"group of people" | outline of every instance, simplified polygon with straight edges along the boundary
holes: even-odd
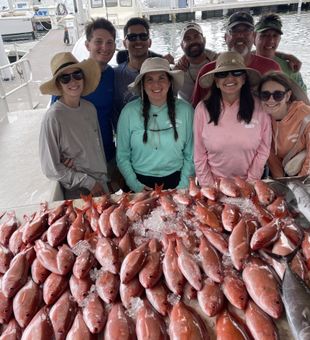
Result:
[[[48,178],[59,181],[62,186],[65,198],[77,198],[82,194],[100,195],[120,188],[135,192],[154,189],[155,185],[162,185],[164,189],[187,188],[190,177],[195,176],[201,186],[213,186],[219,178],[239,176],[244,179],[253,181],[262,177],[267,164],[272,177],[310,174],[310,108],[305,86],[299,71],[301,64],[296,57],[277,51],[282,32],[281,17],[273,13],[263,15],[256,24],[249,13],[240,11],[231,15],[228,20],[225,35],[228,51],[219,54],[205,48],[206,42],[202,29],[197,23],[187,23],[181,31],[181,46],[184,54],[175,65],[172,55],[162,56],[150,50],[151,44],[149,23],[143,18],[131,18],[124,27],[124,50],[118,52],[117,59],[119,65],[114,68],[108,65],[115,52],[116,29],[107,19],[99,18],[91,21],[86,27],[86,46],[90,54],[89,59],[80,62],[70,53],[58,53],[51,60],[52,79],[41,85],[41,93],[53,95],[52,104],[43,118],[39,142],[42,170]],[[292,161],[297,154],[299,161]],[[257,51],[251,51],[254,43]]]

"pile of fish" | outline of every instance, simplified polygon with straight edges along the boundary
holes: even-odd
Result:
[[[285,200],[262,180],[251,184],[239,178],[220,180],[217,187],[198,187],[191,178],[189,190],[161,191],[161,188],[133,195],[123,194],[117,203],[108,196],[97,198],[85,197],[77,202],[65,201],[52,208],[43,203],[38,211],[28,216],[20,223],[13,212],[0,213],[0,306],[1,340],[60,339],[76,340],[99,339],[179,339],[226,339],[254,339],[265,340],[280,339],[275,321],[283,316],[285,308],[296,338],[305,339],[309,336],[309,311],[299,310],[298,305],[309,304],[310,233],[295,224],[296,211],[290,211]],[[286,276],[288,288],[283,287]],[[287,258],[291,255],[290,261],[279,260]],[[295,295],[287,294],[286,288]]]

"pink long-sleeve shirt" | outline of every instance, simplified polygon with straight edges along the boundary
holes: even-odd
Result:
[[[251,121],[248,125],[243,121],[238,121],[237,116],[239,108],[239,100],[230,105],[224,101],[217,126],[213,122],[209,124],[209,114],[202,100],[197,106],[195,110],[194,121],[194,155],[195,169],[200,185],[204,186],[213,185],[216,178],[240,176],[244,179],[253,180],[260,179],[263,173],[264,166],[269,156],[272,136],[270,117],[263,111],[259,102],[255,99],[255,107]]]

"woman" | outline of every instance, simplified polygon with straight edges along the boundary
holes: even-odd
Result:
[[[271,125],[269,116],[262,111],[259,101],[254,99],[251,92],[251,86],[255,86],[261,80],[258,72],[245,66],[242,56],[235,52],[226,52],[219,55],[215,69],[202,76],[199,80],[200,86],[210,89],[207,99],[199,103],[195,109],[194,128],[194,159],[196,174],[201,186],[213,186],[218,178],[239,176],[244,179],[249,180],[260,179],[263,173],[264,167],[269,155],[271,140]]]
[[[310,174],[310,111],[309,100],[301,88],[284,74],[279,72],[272,72],[267,74],[262,78],[258,87],[258,91],[264,110],[272,116],[272,131],[273,137],[270,155],[268,163],[273,178],[286,176],[284,168],[286,162],[301,151],[306,150],[304,158],[300,161],[299,168],[294,175],[304,176]],[[297,165],[297,161],[295,161],[295,166]]]
[[[190,104],[174,97],[182,85],[184,76],[182,71],[171,71],[167,60],[156,57],[145,60],[141,68],[140,73],[129,87],[134,92],[141,97],[129,103],[123,108],[118,122],[117,133],[117,164],[129,188],[135,192],[153,189],[155,184],[162,185],[164,189],[175,188],[184,188],[188,186],[188,177],[193,175],[194,169],[192,155],[192,128],[193,110]]]
[[[49,179],[59,181],[64,191],[65,199],[79,198],[81,193],[86,194],[99,195],[108,191],[106,183],[107,177],[106,161],[103,149],[96,109],[91,103],[81,98],[95,90],[100,80],[100,67],[95,61],[90,59],[80,62],[69,52],[55,54],[51,61],[52,79],[44,83],[40,87],[42,94],[60,96],[59,100],[50,107],[43,118],[41,128],[39,140],[39,148],[42,171]]]

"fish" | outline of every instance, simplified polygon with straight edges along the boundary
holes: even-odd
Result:
[[[250,331],[254,339],[255,340],[280,340],[276,325],[274,323],[271,317],[269,316],[251,300],[249,300],[245,311],[245,320],[246,324]]]
[[[101,300],[96,293],[91,293],[87,298],[84,303],[84,306],[82,310],[83,316],[83,318],[87,326],[91,333],[96,334],[100,333],[103,329],[106,323],[107,317],[107,315],[103,304]]]
[[[216,322],[216,330],[217,340],[249,340],[251,339],[243,330],[235,318],[225,309],[218,316]]]
[[[127,204],[126,195],[125,198],[116,209],[113,210],[110,215],[109,218],[110,225],[115,236],[118,237],[123,237],[127,231],[129,226],[129,220],[126,214],[126,206]]]
[[[53,273],[51,273],[45,281],[43,285],[43,299],[46,305],[52,305],[62,294],[67,287],[68,285],[68,281],[66,277]]]
[[[223,271],[222,260],[218,252],[217,251],[204,236],[201,236],[200,239],[199,253],[200,255],[201,263],[204,273],[209,277],[215,282],[222,282],[223,278]]]
[[[68,274],[71,270],[74,264],[75,260],[75,256],[69,246],[65,244],[63,244],[58,250],[56,258],[57,267],[60,274],[64,275]]]
[[[93,340],[94,338],[87,326],[83,318],[82,312],[80,310],[76,315],[73,323],[67,335],[66,340]]]
[[[136,318],[136,330],[137,340],[168,340],[169,338],[167,333],[164,319],[153,309],[148,301],[144,300],[142,306],[138,310]]]
[[[297,206],[299,210],[307,220],[310,223],[310,200],[310,196],[304,188],[301,182],[297,181],[292,181],[287,184],[288,188],[292,191],[296,199],[297,205]],[[310,224],[308,223],[308,228],[310,228]]]
[[[195,179],[196,181],[195,177],[189,177],[189,194],[191,197],[195,197],[199,196],[200,192],[200,188],[197,185]]]
[[[250,296],[258,306],[264,310],[267,314],[276,319],[280,318],[282,314],[283,310],[283,306],[280,294],[278,283],[275,278],[272,272],[266,263],[262,259],[258,258],[252,256],[246,263],[242,273],[242,277],[245,284],[248,292]]]
[[[13,300],[13,309],[15,318],[18,323],[20,327],[25,328],[29,323],[38,310],[42,300],[42,293],[39,287],[35,282],[30,279],[27,284],[22,287],[15,296]]]
[[[171,340],[189,339],[202,340],[209,340],[210,337],[202,319],[201,319],[199,315],[181,301],[178,301],[173,307],[170,314],[169,335]]]
[[[99,217],[98,223],[100,232],[101,232],[104,237],[111,237],[113,234],[112,228],[110,222],[110,217],[111,213],[115,210],[117,206],[116,205],[112,205],[103,210]]]
[[[168,300],[168,290],[164,284],[164,283],[160,281],[157,285],[151,288],[149,288],[145,289],[146,296],[148,300],[151,304],[155,310],[163,316],[166,316],[170,307]]]
[[[1,286],[1,280],[0,282],[0,324],[5,324],[9,322],[11,316],[13,311],[13,307],[11,298],[5,296],[2,291]]]
[[[21,339],[22,335],[22,330],[20,326],[19,326],[17,322],[13,317],[8,323],[5,328],[2,332],[0,338],[0,340],[17,340]]]
[[[229,197],[239,197],[240,195],[240,190],[239,188],[233,179],[227,178],[221,178],[219,184],[219,190],[225,195]]]
[[[197,292],[197,299],[200,306],[203,312],[210,317],[212,317],[218,314],[223,307],[224,303],[224,295],[219,284],[214,282],[209,278],[208,278],[203,281],[203,285],[201,290]]]
[[[248,295],[245,284],[242,279],[238,276],[236,272],[232,270],[227,270],[225,273],[224,279],[221,287],[222,287],[223,292],[228,301],[235,307],[239,309],[244,310],[246,307],[248,300]]]
[[[40,340],[53,339],[54,335],[54,333],[52,325],[49,316],[49,309],[47,306],[43,306],[37,313],[33,318],[24,331],[21,339],[24,340],[34,340],[32,339]]]
[[[121,265],[120,274],[121,283],[126,284],[132,279],[139,273],[142,268],[147,257],[148,251],[148,241],[147,241],[131,252],[126,256]]]
[[[228,244],[231,260],[234,266],[238,270],[242,270],[245,261],[250,254],[250,240],[247,225],[243,219],[241,219],[232,231],[229,237]]]
[[[273,202],[276,196],[276,195],[273,189],[266,183],[261,180],[256,180],[254,184],[254,188],[259,201],[263,206],[267,206]]]
[[[65,215],[56,220],[48,229],[47,232],[47,240],[49,244],[53,247],[57,247],[59,245],[65,240],[70,226],[69,223],[68,215],[66,213]]]
[[[102,271],[97,278],[95,283],[97,292],[99,296],[105,303],[109,304],[115,301],[119,291],[120,281],[119,275],[113,274],[107,271]]]
[[[162,261],[161,256],[160,249],[158,245],[159,242],[155,239],[151,239],[149,243],[149,252],[146,259],[144,264],[143,267],[139,273],[139,279],[141,283],[144,288],[148,288],[152,287],[157,284],[157,283],[160,279],[162,275]]]
[[[0,224],[0,244],[1,244],[6,247],[9,245],[9,240],[12,234],[15,232],[19,225],[17,220],[16,215],[14,211],[10,212],[9,212],[6,214],[7,220]]]
[[[43,283],[49,275],[50,273],[50,271],[45,268],[40,262],[36,257],[31,266],[31,275],[34,282],[39,285]]]
[[[178,266],[183,275],[192,286],[198,291],[202,289],[202,274],[200,268],[198,264],[193,257],[188,251],[184,245],[181,239],[177,238],[176,241],[176,252],[178,256],[177,260]]]
[[[77,305],[68,291],[65,291],[57,301],[52,307],[50,311],[49,315],[54,331],[56,340],[64,340],[74,321],[75,317],[77,313]]]
[[[127,309],[131,307],[131,302],[132,298],[140,297],[144,292],[144,288],[141,284],[138,278],[139,277],[134,277],[134,278],[127,283],[128,284],[122,283],[120,285],[119,293],[123,306]]]
[[[95,256],[98,261],[101,265],[103,270],[107,270],[114,274],[118,274],[120,267],[120,263],[119,252],[118,248],[112,240],[104,237],[99,239],[96,247]]]
[[[13,257],[13,255],[10,250],[0,244],[0,273],[4,274],[8,269],[10,265],[10,263]]]
[[[112,307],[109,313],[104,332],[104,340],[136,340],[136,336],[134,323],[132,319],[127,315],[121,303],[117,303],[112,305]]]
[[[71,293],[75,301],[80,305],[81,305],[84,300],[87,296],[92,284],[92,282],[89,276],[90,275],[88,275],[82,279],[77,278],[73,275],[72,274],[69,280],[69,285]]]
[[[78,255],[74,263],[72,271],[75,277],[79,279],[84,278],[89,272],[92,268],[96,261],[96,260],[93,254],[87,249],[86,249],[79,255]]]

